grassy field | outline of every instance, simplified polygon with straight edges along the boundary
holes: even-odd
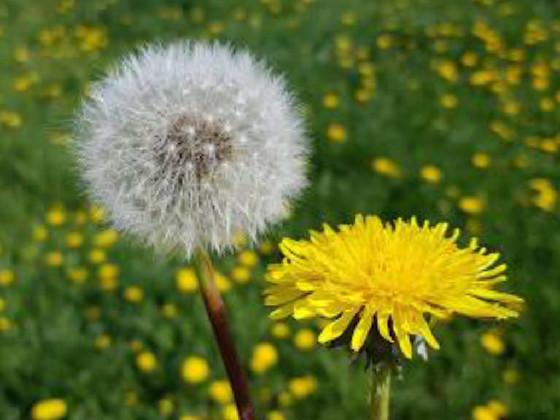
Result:
[[[283,235],[302,236],[311,228],[351,221],[356,213],[378,214],[384,218],[415,216],[434,221],[448,221],[503,254],[511,275],[508,287],[528,301],[520,319],[505,325],[459,320],[435,328],[443,348],[425,362],[417,358],[404,366],[394,385],[393,419],[557,419],[560,408],[560,283],[560,228],[558,203],[560,131],[560,6],[553,0],[191,0],[40,0],[3,0],[0,4],[0,400],[0,419],[29,419],[34,403],[53,397],[65,400],[68,419],[234,419],[231,402],[222,382],[224,374],[187,262],[154,255],[115,233],[104,223],[102,210],[86,200],[79,186],[70,150],[73,113],[87,85],[123,53],[148,41],[213,38],[248,47],[285,74],[304,105],[313,142],[311,185],[285,224],[279,227],[259,246],[242,245],[239,252],[217,262],[240,350],[248,368],[260,418],[308,420],[360,419],[367,404],[367,377],[361,363],[349,364],[347,354],[315,345],[316,323],[271,323],[261,299],[265,264],[279,259],[274,246]]]

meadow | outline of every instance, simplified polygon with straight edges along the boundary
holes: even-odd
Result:
[[[351,222],[357,213],[447,222],[502,254],[510,276],[506,288],[527,300],[519,320],[501,324],[455,319],[434,328],[442,347],[425,361],[417,357],[405,364],[394,384],[393,419],[559,419],[560,406],[560,229],[558,196],[560,135],[560,6],[553,0],[92,0],[2,0],[0,10],[0,420],[29,419],[40,401],[62,399],[67,419],[236,419],[234,406],[188,260],[158,254],[122,236],[108,225],[103,209],[85,198],[72,155],[72,117],[89,85],[122,54],[149,41],[185,39],[218,39],[249,48],[284,74],[303,105],[312,142],[310,186],[286,219],[255,247],[240,236],[238,251],[217,260],[220,281],[242,357],[247,367],[259,419],[331,420],[364,418],[368,377],[360,360],[350,363],[345,350],[324,348],[316,343],[317,323],[271,322],[262,297],[266,264],[280,259],[276,246],[283,236],[303,237],[326,222],[334,225]]]

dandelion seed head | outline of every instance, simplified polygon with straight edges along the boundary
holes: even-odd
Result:
[[[282,77],[273,74],[263,62],[257,60],[249,53],[218,44],[179,42],[168,46],[151,45],[125,58],[100,81],[94,84],[77,117],[77,151],[81,172],[91,196],[106,207],[115,226],[159,247],[180,250],[190,255],[197,246],[222,251],[231,246],[235,233],[243,232],[253,239],[270,224],[279,221],[286,213],[287,206],[306,185],[305,171],[307,150],[307,138],[299,110]]]

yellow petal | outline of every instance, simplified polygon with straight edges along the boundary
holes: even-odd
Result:
[[[338,318],[324,327],[319,336],[318,341],[321,343],[325,343],[333,340],[337,338],[344,333],[347,328],[357,312],[355,309],[351,311],[346,311]]]
[[[277,320],[285,318],[292,314],[294,310],[294,304],[292,303],[288,303],[288,304],[281,306],[272,312],[270,313],[269,317],[274,320]]]
[[[401,311],[397,309],[393,317],[393,328],[400,348],[405,357],[409,359],[412,357],[412,347],[407,327],[408,325]]]
[[[419,314],[415,317],[414,322],[415,331],[423,337],[426,341],[432,348],[437,350],[440,348],[439,344],[437,340],[433,335],[430,328],[423,315]]]
[[[298,320],[305,319],[313,317],[317,315],[317,313],[314,307],[304,300],[300,300],[295,303],[293,317]]]
[[[363,345],[368,335],[371,328],[375,311],[374,307],[369,306],[363,309],[360,319],[353,333],[351,344],[351,348],[355,351],[359,351]]]

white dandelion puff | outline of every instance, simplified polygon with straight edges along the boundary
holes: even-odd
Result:
[[[266,65],[245,51],[237,51],[219,44],[181,42],[166,46],[149,46],[126,58],[100,82],[94,84],[77,117],[77,151],[81,172],[91,196],[106,207],[115,226],[159,247],[181,250],[190,256],[197,246],[222,251],[231,245],[236,232],[243,232],[253,239],[268,226],[284,217],[289,202],[298,195],[306,183],[305,171],[307,150],[307,141],[302,117],[282,77],[272,74]]]

